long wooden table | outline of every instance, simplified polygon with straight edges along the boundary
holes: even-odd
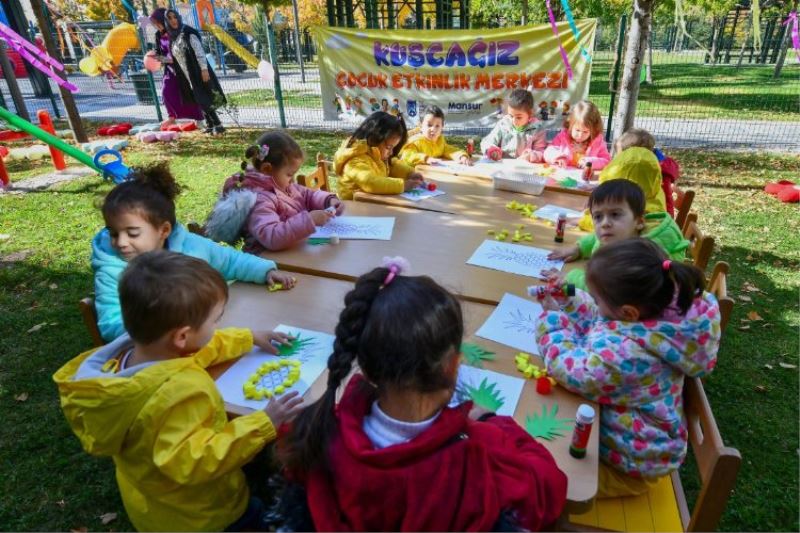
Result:
[[[293,290],[270,293],[262,286],[235,282],[230,288],[230,298],[221,322],[221,327],[238,326],[259,330],[274,329],[279,323],[333,334],[343,304],[344,296],[353,286],[351,282],[299,274],[297,286]],[[585,459],[574,459],[568,452],[571,433],[551,441],[540,441],[551,453],[559,466],[569,478],[568,497],[571,512],[576,512],[593,499],[597,490],[598,462],[598,422],[596,419]],[[462,301],[465,323],[465,340],[477,343],[496,354],[496,360],[484,362],[487,369],[520,377],[515,367],[514,358],[517,350],[474,335],[495,308],[492,306]],[[589,403],[598,407],[561,387],[555,387],[549,396],[538,395],[533,381],[527,381],[514,415],[515,420],[524,427],[526,416],[540,412],[542,404],[549,408],[556,402],[559,408],[558,417],[573,419],[580,403]],[[326,386],[327,373],[323,373],[306,394],[307,399],[316,399],[323,393]],[[233,362],[210,369],[211,374],[218,378]],[[228,405],[229,412],[240,414],[248,413],[249,409]]]
[[[382,195],[360,192],[354,193],[354,201],[367,202],[460,215],[504,222],[517,223],[524,220],[519,213],[505,208],[510,201],[533,204],[539,207],[549,204],[580,211],[586,207],[586,197],[582,195],[568,194],[546,190],[539,196],[529,195],[494,189],[491,181],[471,176],[465,176],[426,170],[422,173],[427,180],[436,183],[438,189],[447,194],[421,200],[416,202],[397,195]]]
[[[303,241],[288,250],[277,252],[266,252],[264,256],[277,262],[279,268],[289,271],[353,281],[359,276],[380,265],[383,257],[400,255],[409,260],[413,273],[429,275],[466,300],[495,305],[506,291],[523,296],[528,286],[541,283],[537,278],[522,276],[466,264],[467,260],[484,240],[494,238],[487,234],[487,230],[508,229],[512,235],[515,227],[513,222],[499,223],[491,219],[458,215],[361,202],[346,201],[346,215],[396,217],[391,241],[363,240],[343,240],[337,245],[309,245]],[[524,244],[551,250],[562,246],[554,243],[554,227],[519,216],[515,222],[526,224],[525,229],[533,234],[533,240]],[[582,233],[572,230],[567,230],[564,245],[573,244]],[[569,263],[564,270],[570,270],[581,263]]]

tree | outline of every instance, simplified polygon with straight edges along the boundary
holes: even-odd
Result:
[[[299,24],[301,28],[306,28],[314,26],[322,26],[327,24],[326,12],[327,6],[326,0],[298,0]],[[288,8],[280,10],[286,17],[288,27],[294,27],[294,16],[293,9]]]
[[[268,20],[271,20],[272,12],[273,9],[284,6],[291,6],[291,0],[240,0],[243,4],[260,7]]]
[[[129,15],[119,0],[85,0],[86,15],[93,20],[109,20],[112,12],[116,19],[127,20]]]

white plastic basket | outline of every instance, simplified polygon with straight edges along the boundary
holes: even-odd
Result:
[[[493,181],[493,187],[497,189],[537,196],[542,194],[547,181],[545,177],[533,174],[532,169],[528,168],[516,168],[508,172],[499,171],[492,175]]]

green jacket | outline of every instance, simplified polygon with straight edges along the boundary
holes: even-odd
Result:
[[[649,213],[644,216],[645,227],[640,237],[649,239],[659,245],[668,255],[671,260],[680,261],[685,260],[687,249],[690,243],[684,238],[681,230],[667,212]],[[581,259],[588,259],[600,248],[601,242],[594,233],[581,237],[577,242]],[[577,268],[568,272],[565,281],[583,290],[587,290],[585,278],[585,269]]]

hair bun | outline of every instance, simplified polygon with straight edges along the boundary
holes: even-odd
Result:
[[[163,160],[139,169],[136,169],[133,174],[133,179],[139,183],[155,190],[165,196],[168,200],[173,201],[181,191],[180,187],[171,173],[168,161]]]

